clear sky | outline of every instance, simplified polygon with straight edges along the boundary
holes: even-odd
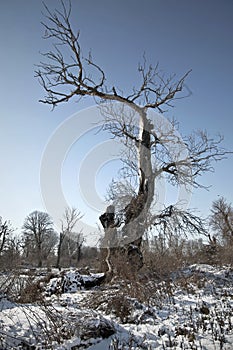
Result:
[[[232,137],[233,123],[232,101],[233,95],[233,0],[117,0],[73,0],[72,24],[81,30],[81,44],[86,54],[91,48],[93,58],[104,70],[109,82],[123,90],[135,85],[138,81],[137,66],[145,51],[148,63],[155,64],[159,61],[161,69],[168,73],[177,73],[178,78],[191,68],[192,72],[186,82],[192,94],[189,98],[178,101],[166,116],[174,117],[180,122],[180,132],[186,135],[197,129],[206,129],[212,137],[220,133],[224,135],[223,146],[233,151],[233,141]],[[59,106],[52,112],[50,107],[37,101],[44,96],[44,92],[34,76],[35,65],[41,60],[40,53],[48,49],[49,43],[42,39],[43,29],[41,25],[43,6],[41,0],[8,0],[0,2],[0,78],[0,118],[1,122],[0,153],[1,164],[0,181],[0,215],[5,219],[11,220],[12,224],[20,230],[25,217],[35,209],[46,210],[42,201],[40,180],[41,162],[45,148],[57,128],[72,115],[92,105],[94,101],[87,99],[79,103],[73,102]],[[94,133],[81,139],[69,149],[63,171],[62,186],[68,204],[77,207],[97,222],[99,213],[88,213],[89,209],[84,206],[78,194],[78,171],[83,157],[97,144],[104,142],[100,135]],[[229,202],[233,201],[232,175],[233,171],[233,160],[231,155],[229,159],[216,164],[214,173],[204,176],[202,181],[204,185],[213,185],[209,191],[195,189],[190,206],[198,209],[202,215],[207,215],[212,201],[222,194]],[[115,174],[117,162],[112,161],[101,170],[107,177],[102,183],[100,173],[95,180],[98,192],[102,193],[111,177],[109,173],[112,166]],[[59,0],[44,0],[51,9],[59,6]],[[79,125],[86,124],[81,115]]]

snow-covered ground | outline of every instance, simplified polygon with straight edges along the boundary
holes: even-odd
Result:
[[[36,302],[29,304],[17,303],[2,295],[0,302],[0,349],[54,349],[58,350],[73,349],[105,350],[128,349],[191,349],[202,350],[233,349],[233,271],[230,267],[219,268],[207,265],[193,265],[174,274],[165,281],[144,281],[142,278],[141,283],[125,282],[93,287],[95,280],[101,279],[102,275],[81,275],[76,271],[71,270],[52,278],[49,283],[43,282],[43,297]]]

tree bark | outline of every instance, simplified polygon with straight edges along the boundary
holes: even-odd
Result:
[[[59,239],[59,241],[57,253],[57,257],[56,268],[60,269],[60,265],[61,253],[62,244],[64,239],[64,237],[62,233],[63,232],[60,232]]]
[[[120,247],[115,248],[115,240],[117,233],[117,228],[118,224],[115,219],[115,209],[113,206],[109,206],[104,214],[99,217],[105,231],[105,245],[107,246],[106,261],[105,259],[108,269],[108,273],[113,273],[114,269],[112,262],[112,257],[118,255],[122,257],[124,256],[127,264],[132,271],[138,271],[143,265],[143,257],[141,249],[142,237],[146,230],[146,222],[147,214],[153,200],[154,192],[154,180],[151,157],[151,131],[153,126],[147,117],[145,109],[140,109],[140,129],[138,146],[138,161],[139,183],[137,195],[131,199],[130,203],[123,209],[125,214],[125,220],[121,236],[123,237],[127,237],[127,243]]]

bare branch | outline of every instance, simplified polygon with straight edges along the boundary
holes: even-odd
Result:
[[[171,205],[163,210],[162,212],[157,215],[152,215],[151,220],[156,229],[160,232],[162,231],[165,236],[176,235],[180,237],[185,236],[187,237],[190,234],[194,235],[197,234],[206,234],[206,230],[205,221],[200,217],[195,215],[190,211],[184,211],[180,210],[176,207]]]
[[[43,54],[43,56],[46,60],[37,65],[36,76],[47,94],[40,102],[52,105],[54,107],[60,103],[67,102],[73,97],[91,96],[103,100],[107,100],[123,102],[129,105],[135,110],[153,108],[162,111],[162,105],[171,106],[170,102],[177,98],[176,94],[182,90],[185,79],[189,72],[176,82],[175,75],[167,78],[160,74],[157,63],[155,67],[151,66],[147,67],[145,55],[143,59],[143,64],[139,64],[138,71],[142,78],[141,86],[137,89],[134,88],[132,93],[126,96],[121,92],[117,92],[116,87],[108,87],[106,84],[106,79],[104,71],[98,64],[94,62],[90,53],[88,57],[84,57],[80,45],[80,33],[73,30],[70,19],[71,11],[71,3],[69,0],[67,8],[62,0],[61,1],[61,11],[56,10],[53,14],[45,4],[45,22],[42,22],[45,32],[44,38],[53,40],[53,50]]]
[[[207,133],[203,131],[193,133],[190,137],[184,139],[184,141],[180,139],[174,134],[167,133],[166,137],[159,139],[159,144],[156,149],[156,155],[157,167],[155,173],[157,176],[163,173],[167,175],[168,180],[173,184],[189,184],[195,187],[204,187],[198,180],[204,173],[213,171],[213,163],[221,160],[226,159],[227,155],[233,153],[220,146],[220,145],[224,137],[220,136],[216,139],[210,138]],[[172,143],[174,150],[173,154],[171,147],[167,147],[167,145]]]

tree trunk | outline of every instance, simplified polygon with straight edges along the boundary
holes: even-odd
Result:
[[[38,258],[37,256],[38,262],[38,268],[41,268],[42,266],[42,244],[40,240],[41,239],[38,239],[37,244],[37,250]]]
[[[58,246],[57,257],[56,268],[60,269],[60,265],[61,253],[62,244],[63,240],[62,233],[60,233],[59,238],[59,242]]]
[[[112,274],[114,270],[113,260],[117,261],[117,259],[112,259],[118,255],[120,256],[122,261],[124,255],[125,262],[133,272],[138,271],[143,265],[143,258],[141,250],[142,237],[148,227],[146,222],[148,211],[154,198],[154,179],[151,158],[151,131],[153,126],[148,119],[144,110],[142,108],[140,115],[140,131],[138,149],[139,186],[137,195],[131,199],[130,203],[124,208],[125,218],[124,226],[122,229],[122,237],[127,237],[127,242],[121,247],[116,248],[114,240],[117,235],[117,222],[115,222],[115,210],[114,206],[109,206],[104,214],[100,216],[100,220],[104,228],[105,232],[104,244],[107,248],[105,261],[108,268],[107,272]]]
[[[38,251],[38,268],[41,268],[43,264],[42,263],[42,256],[41,251]]]
[[[78,242],[77,247],[76,261],[77,265],[81,259],[81,250],[82,244],[79,244]]]
[[[5,244],[6,239],[7,227],[5,222],[2,226],[2,228],[0,234],[1,242],[0,249],[0,253],[2,252]]]

